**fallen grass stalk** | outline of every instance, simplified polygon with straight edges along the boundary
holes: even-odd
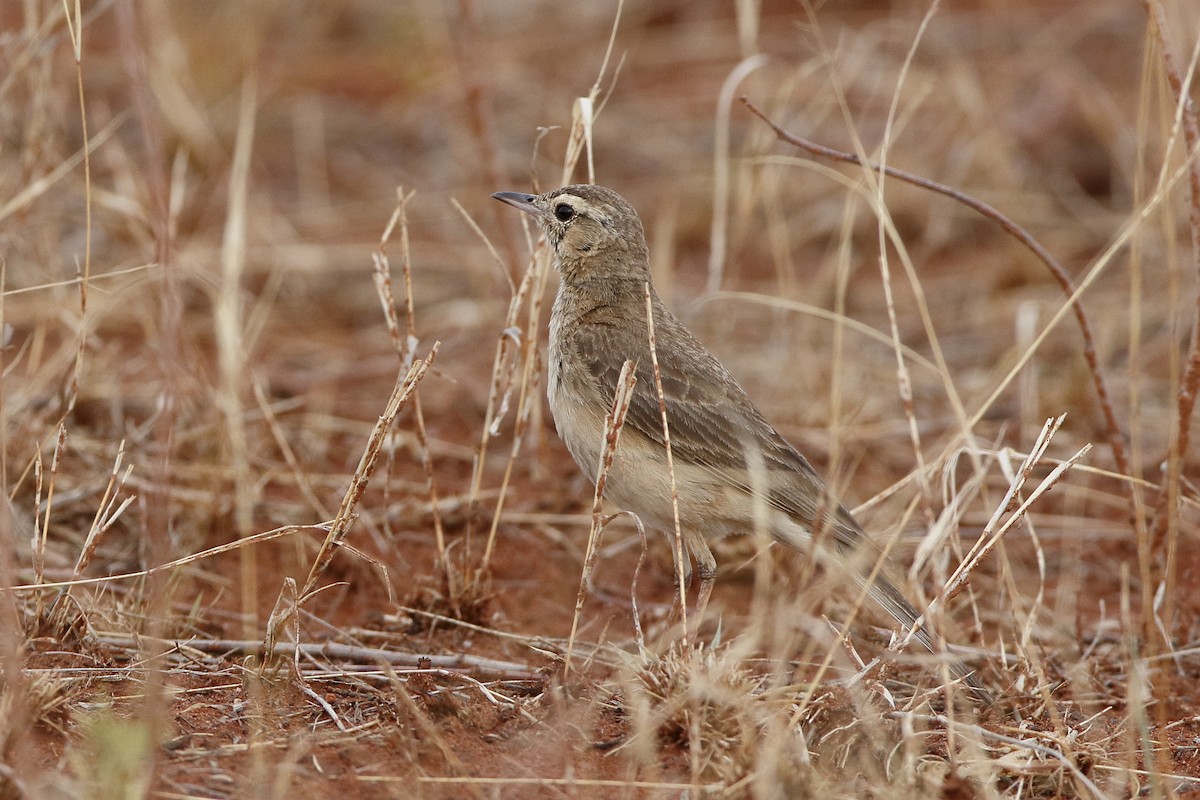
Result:
[[[455,618],[401,605],[399,609],[406,613],[436,621],[441,624],[457,627],[503,640],[520,643],[551,660],[557,662],[565,661],[568,639],[552,638],[541,635],[523,635],[474,624]],[[576,652],[586,645],[588,649],[587,658],[589,662],[599,661],[606,666],[614,666],[620,663],[620,659],[611,654],[619,652],[610,645],[587,642],[582,644],[577,638],[575,645]],[[356,628],[348,631],[355,639],[368,639],[374,637],[391,637],[393,634]],[[637,623],[635,615],[635,627]]]
[[[149,577],[170,571],[254,544],[266,542],[307,531],[320,531],[326,534],[333,523],[308,525],[289,525],[250,535],[238,540],[217,546],[182,557],[152,568],[91,578],[81,578],[59,581],[46,581],[8,586],[0,586],[0,593],[13,593],[32,592],[40,590],[102,584],[115,581],[128,581]]]
[[[355,664],[374,666],[385,664],[397,667],[406,667],[418,671],[433,669],[452,671],[460,670],[477,677],[519,681],[544,681],[544,674],[529,665],[464,654],[446,655],[405,653],[396,651],[330,642],[311,643],[278,641],[269,646],[262,639],[156,639],[144,636],[131,636],[109,633],[98,633],[95,638],[98,643],[109,647],[135,650],[151,639],[168,653],[173,650],[183,653],[190,651],[227,658],[234,655],[249,655],[272,658],[297,654],[307,657],[349,661]]]
[[[719,792],[729,788],[724,783],[710,783],[706,784],[606,779],[570,778],[510,778],[427,776],[418,776],[417,782],[431,784],[472,784],[484,786],[527,786],[621,788],[667,791],[682,791]],[[391,782],[405,780],[398,777],[362,775],[358,779],[364,782]]]

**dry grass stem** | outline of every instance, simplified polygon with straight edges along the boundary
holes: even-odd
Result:
[[[341,544],[355,518],[355,510],[376,468],[379,453],[385,442],[389,431],[400,410],[413,395],[436,356],[440,343],[435,342],[426,358],[415,360],[406,374],[399,376],[386,406],[373,430],[341,504],[318,553],[313,562],[300,594],[300,603],[304,602],[314,590],[321,575],[328,567],[337,549]]]
[[[625,361],[618,378],[611,408],[606,415],[604,423],[604,436],[592,505],[592,522],[589,532],[566,652],[564,671],[568,675],[572,667],[572,655],[585,598],[598,553],[602,533],[607,520],[602,515],[604,495],[608,472],[613,461],[637,380],[634,361]]]
[[[375,285],[401,366],[401,370],[410,370],[418,342],[416,334],[415,311],[412,289],[411,254],[406,207],[416,192],[405,194],[403,188],[397,188],[398,202],[381,238],[379,246],[373,255]],[[417,440],[425,476],[439,560],[446,572],[447,585],[454,585],[446,552],[446,543],[432,455],[419,391],[414,390],[413,401]],[[402,335],[397,308],[392,289],[391,271],[385,247],[398,223],[399,224],[406,327]]]
[[[121,500],[120,505],[116,505],[122,490],[133,471],[132,464],[122,471],[126,441],[122,440],[113,464],[113,468],[84,543],[74,567],[72,577],[77,578],[90,564],[101,536],[115,524],[122,514],[136,498],[134,494]]]
[[[1065,419],[1065,415],[1047,420],[1034,444],[1011,480],[1008,490],[966,558],[955,571],[941,593],[941,602],[952,600],[969,582],[971,574],[1009,531],[1021,520],[1038,498],[1054,486],[1071,467],[1090,451],[1092,445],[1086,444],[1066,460],[1057,463],[1046,477],[1026,496],[1022,499],[1023,488],[1037,466],[1041,464],[1051,441]]]
[[[543,301],[551,269],[549,250],[540,239],[532,248],[529,266],[516,293],[510,301],[508,315],[497,344],[484,428],[482,432],[471,491],[472,509],[479,496],[485,459],[490,439],[498,433],[501,421],[507,413],[513,391],[518,392],[511,446],[492,515],[484,550],[478,566],[469,568],[469,580],[464,582],[472,596],[481,597],[484,593],[514,468],[531,423],[541,419],[540,394],[541,360],[538,342],[541,338]],[[573,171],[585,145],[590,163],[591,157],[590,127],[601,80],[607,67],[607,57],[588,97],[576,99],[569,140],[563,166],[564,181]],[[509,359],[510,339],[514,341],[519,351],[520,359]],[[524,327],[517,326],[521,308],[525,308]]]
[[[690,652],[687,601],[687,588],[684,577],[689,571],[687,567],[688,552],[685,548],[679,513],[679,499],[670,436],[666,402],[657,352],[650,284],[646,283],[644,289],[648,342],[662,426],[667,469],[669,480],[674,527],[672,543],[673,547],[673,562],[676,578],[679,619],[682,627],[681,648],[686,652]],[[697,601],[697,615],[702,616],[706,606],[713,576],[702,576],[700,595]]]

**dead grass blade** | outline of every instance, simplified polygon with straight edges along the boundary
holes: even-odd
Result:
[[[45,581],[7,586],[0,586],[0,593],[26,593],[40,590],[66,588],[136,580],[166,573],[179,568],[246,547],[309,531],[327,532],[333,523],[317,525],[288,525],[250,535],[238,540],[193,553],[147,569],[90,578],[78,578],[60,581]]]
[[[965,587],[972,573],[1009,530],[1018,523],[1037,499],[1055,485],[1066,472],[1091,449],[1090,443],[1079,449],[1073,456],[1056,464],[1051,471],[1024,500],[1020,500],[1022,490],[1033,471],[1043,460],[1047,449],[1053,437],[1065,419],[1065,415],[1047,421],[1034,444],[1011,482],[1008,490],[974,546],[952,575],[940,595],[939,605],[943,605],[954,597]]]
[[[688,573],[687,566],[688,553],[685,547],[679,513],[679,497],[670,436],[666,402],[657,352],[651,288],[647,281],[644,287],[648,342],[663,432],[667,471],[670,480],[672,512],[674,522],[673,557],[677,588],[677,595],[682,633],[681,646],[684,652],[690,652],[687,606],[687,587],[683,577]],[[697,603],[697,615],[703,615],[714,575],[701,577],[701,595]]]
[[[604,518],[602,514],[604,492],[608,474],[612,464],[637,380],[635,363],[627,360],[623,365],[619,375],[611,407],[605,418],[603,446],[598,469],[592,509],[592,522],[589,532],[567,647],[563,673],[569,674],[572,667],[572,656],[585,597],[597,556],[603,528],[611,518]]]
[[[400,410],[413,394],[436,356],[440,343],[435,342],[426,359],[416,360],[406,374],[398,378],[384,411],[374,428],[335,518],[311,568],[300,594],[300,604],[306,602],[315,588],[316,583],[331,561],[355,517],[354,511],[374,472],[379,454],[392,424]]]

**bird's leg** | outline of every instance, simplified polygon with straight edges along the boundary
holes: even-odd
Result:
[[[687,629],[683,631],[686,641],[694,641],[711,595],[717,571],[717,562],[706,542],[700,536],[685,532],[684,564],[677,566],[675,573],[675,590],[671,607],[665,622],[666,630],[671,631],[686,615],[687,619]],[[698,585],[696,604],[689,609],[685,616],[684,609],[687,599],[687,592],[694,580]],[[692,559],[696,560],[693,570]]]
[[[707,544],[702,538],[697,537],[690,543],[696,560],[696,568],[694,574],[699,581],[693,626],[697,627],[704,614],[711,595],[717,571],[717,564],[716,559]]]
[[[692,569],[690,560],[685,566],[686,572],[681,585],[672,606],[672,627],[675,620],[683,615],[680,603],[686,603],[686,590],[695,578],[698,585],[696,603],[692,612],[687,615],[687,626],[684,632],[686,642],[694,641],[698,634],[711,594],[717,570],[717,562],[706,542],[698,535],[688,536],[687,548],[695,562],[695,570]]]

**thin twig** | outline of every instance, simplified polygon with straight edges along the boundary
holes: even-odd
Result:
[[[742,102],[748,110],[768,125],[780,140],[818,156],[862,166],[948,197],[968,207],[994,222],[1024,245],[1045,265],[1067,296],[1071,297],[1075,290],[1070,277],[1063,266],[1027,231],[991,205],[945,185],[903,170],[863,162],[858,156],[821,145],[790,133],[771,120],[747,98],[743,97]],[[1118,471],[1124,475],[1130,472],[1124,434],[1116,418],[1105,380],[1101,371],[1090,324],[1081,302],[1077,299],[1071,306],[1083,340],[1083,354],[1091,376],[1105,425],[1106,438]]]
[[[505,786],[557,787],[582,789],[593,788],[611,790],[616,794],[618,790],[647,790],[676,793],[683,792],[682,796],[691,796],[690,792],[695,792],[700,796],[717,796],[729,787],[724,783],[710,783],[706,784],[650,781],[646,780],[626,780],[567,777],[483,777],[433,776],[421,775],[416,778],[419,783],[435,785],[451,785],[496,787],[496,791]],[[374,775],[361,775],[358,780],[365,782],[392,782],[407,783],[412,779],[407,777]]]
[[[445,655],[408,653],[332,642],[296,642],[278,641],[268,648],[261,639],[160,639],[157,644],[183,652],[191,651],[226,658],[238,655],[270,656],[274,657],[287,656],[297,653],[303,656],[373,665],[386,664],[391,666],[419,670],[425,669],[460,670],[476,677],[506,680],[543,681],[546,675],[529,665],[464,654]],[[96,635],[97,643],[105,646],[135,649],[144,646],[147,636],[137,637],[106,633]]]

